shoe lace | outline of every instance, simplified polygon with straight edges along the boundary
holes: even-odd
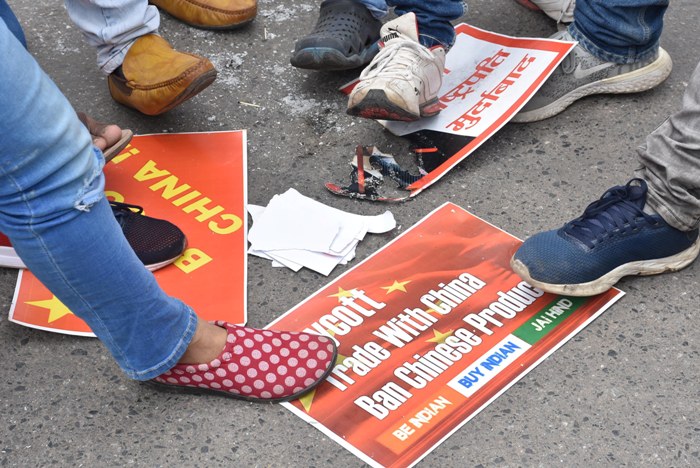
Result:
[[[561,22],[565,15],[572,15],[574,10],[575,4],[575,0],[563,0],[559,6],[559,17],[554,19],[557,23]]]
[[[572,50],[562,61],[559,67],[564,73],[568,74],[574,71],[576,64],[576,51]],[[550,39],[566,41],[575,41],[575,40],[566,29],[561,31],[558,31],[549,37]]]
[[[376,76],[380,74],[389,77],[395,77],[400,78],[405,76],[407,71],[415,62],[416,54],[430,60],[434,59],[432,52],[428,49],[415,41],[409,40],[394,40],[384,46],[376,56],[370,66],[364,69],[360,76],[360,80]]]
[[[111,201],[109,203],[112,209],[114,215],[117,221],[121,224],[125,217],[135,214],[143,214],[143,207],[136,205],[121,202]]]
[[[624,233],[628,229],[637,230],[640,218],[653,225],[657,225],[658,221],[652,216],[642,211],[646,199],[647,185],[643,179],[632,179],[624,186],[617,186],[606,191],[600,199],[588,205],[581,216],[569,222],[562,228],[564,232],[585,244],[588,248],[592,248],[603,239],[617,233]]]
[[[569,14],[569,15],[573,14],[575,7],[575,0],[564,0],[566,1],[562,2],[561,9],[561,16],[559,20],[557,21],[561,21],[561,20],[565,15]]]

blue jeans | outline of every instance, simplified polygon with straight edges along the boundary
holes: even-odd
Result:
[[[144,35],[157,32],[160,22],[159,12],[155,6],[149,5],[147,0],[64,0],[70,18],[81,31],[87,42],[97,50],[97,65],[103,73],[110,74],[123,63],[124,57],[135,40]]]
[[[104,196],[103,155],[91,143],[91,137],[64,96],[8,28],[4,20],[0,20],[0,129],[0,231],[8,236],[20,257],[45,286],[75,314],[85,320],[129,377],[141,380],[151,379],[169,369],[178,361],[191,341],[198,321],[194,312],[182,302],[167,296],[136,256],[123,235]]]
[[[9,29],[12,33],[22,44],[26,48],[27,46],[26,39],[23,31],[14,13],[6,2],[5,0],[0,0],[0,20],[4,21]]]
[[[409,0],[357,0],[366,6],[378,20],[382,18],[387,14],[389,7],[395,7],[396,15],[401,15],[411,12],[415,13],[417,18],[421,44],[427,47],[441,45],[448,50],[455,42],[455,30],[450,22],[459,18],[465,14],[464,4],[462,0],[437,0],[433,1]]]
[[[669,4],[669,0],[577,0],[574,15],[574,21],[569,27],[570,34],[580,43],[583,48],[602,60],[618,63],[631,63],[649,58],[657,52],[663,24],[663,16]]]

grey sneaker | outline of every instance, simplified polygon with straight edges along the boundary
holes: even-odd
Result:
[[[672,61],[669,54],[661,47],[656,54],[648,59],[630,64],[619,64],[604,61],[595,57],[578,44],[558,67],[535,95],[511,121],[516,122],[532,122],[542,120],[557,115],[577,100],[589,95],[598,94],[613,94],[634,93],[652,89],[664,81],[670,74],[672,67]],[[568,31],[561,31],[552,36],[553,39],[575,41]]]

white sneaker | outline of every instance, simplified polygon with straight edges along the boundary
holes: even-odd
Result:
[[[419,43],[416,17],[414,13],[407,13],[396,19],[387,23],[381,28],[380,51],[360,76],[360,81],[349,95],[347,114],[373,119],[411,121],[439,113],[438,93],[442,83],[445,61],[445,49],[441,47],[426,48]]]
[[[17,254],[15,250],[10,241],[4,234],[0,233],[0,267],[7,268],[26,268],[24,263]]]
[[[528,8],[541,10],[548,16],[559,23],[570,23],[574,21],[575,0],[515,0],[520,4]]]

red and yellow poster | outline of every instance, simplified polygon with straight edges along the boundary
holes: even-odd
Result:
[[[413,465],[616,301],[623,293],[615,288],[598,296],[587,298],[552,296],[526,283],[511,270],[508,263],[521,241],[448,202],[378,252],[324,288],[269,326],[277,329],[304,330],[333,336],[339,344],[339,357],[329,378],[314,392],[285,406],[336,440],[370,465],[400,467]]]
[[[160,286],[169,294],[179,298],[194,308],[201,317],[210,320],[224,320],[239,324],[246,323],[246,220],[246,131],[169,134],[135,136],[128,147],[105,166],[107,197],[111,200],[142,206],[146,215],[167,220],[177,225],[187,236],[188,246],[183,255],[173,264],[154,273]],[[74,315],[27,270],[21,269],[10,314],[11,321],[35,328],[71,334],[94,336],[86,324]]]

